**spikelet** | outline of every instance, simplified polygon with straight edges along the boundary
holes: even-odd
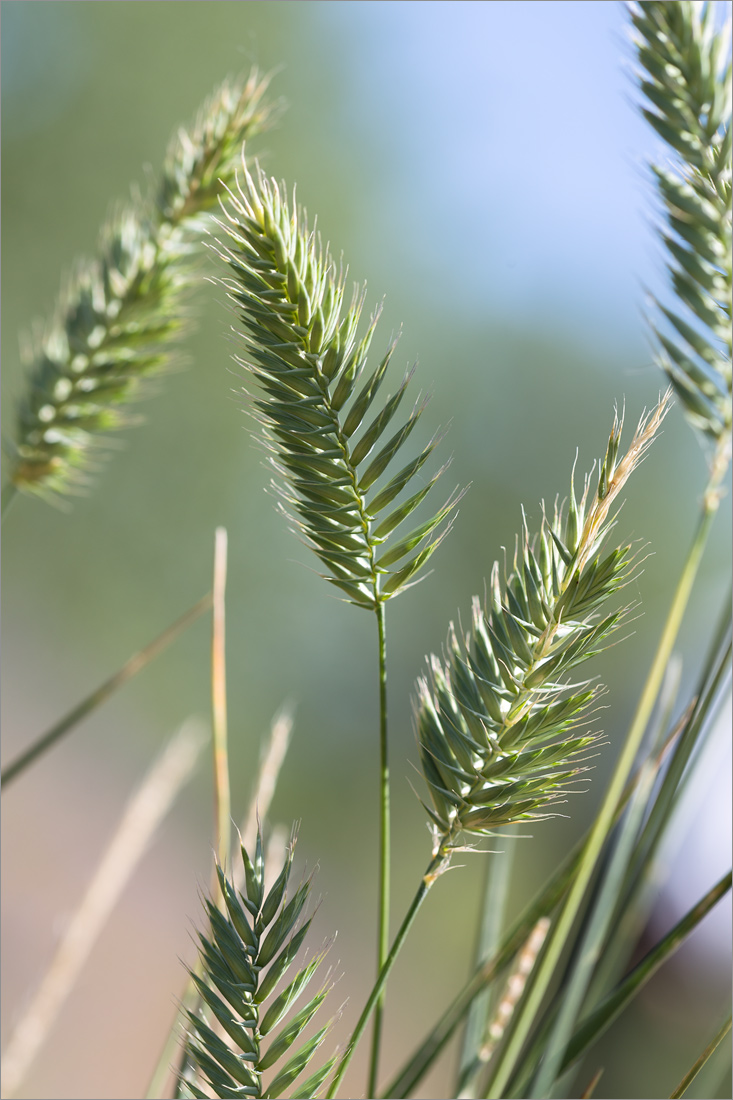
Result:
[[[613,510],[621,489],[646,452],[668,408],[670,390],[651,415],[642,418],[626,455],[618,458],[622,421],[616,416],[593,494],[587,477],[580,500],[571,481],[567,511],[556,507],[552,520],[545,514],[538,536],[531,541],[525,521],[509,575],[503,578],[495,563],[485,606],[474,597],[471,626],[461,639],[451,624],[446,657],[429,657],[429,674],[419,680],[415,710],[421,762],[432,805],[425,806],[434,828],[435,853],[448,857],[464,833],[488,837],[503,826],[549,816],[553,807],[570,793],[599,736],[586,728],[602,689],[588,681],[571,682],[568,675],[580,664],[600,651],[625,618],[628,608],[606,610],[607,602],[632,576],[636,558],[629,544],[603,553],[603,545],[616,520]]]
[[[646,102],[642,113],[671,150],[669,164],[652,166],[669,231],[663,235],[672,284],[682,308],[673,309],[654,301],[667,324],[650,323],[657,342],[657,360],[668,376],[690,422],[713,443],[716,455],[722,444],[729,458],[728,436],[731,430],[731,71],[729,37],[716,32],[714,5],[666,0],[629,5],[640,72],[639,83]]]
[[[191,132],[181,129],[171,143],[157,192],[150,201],[138,200],[116,209],[101,231],[97,259],[79,262],[66,282],[52,320],[25,343],[23,356],[28,373],[27,387],[18,410],[15,440],[10,446],[10,480],[18,489],[47,497],[77,492],[88,483],[106,434],[135,422],[127,407],[140,396],[147,380],[170,364],[173,344],[186,328],[185,298],[195,273],[196,239],[221,190],[218,178],[232,182],[242,142],[270,125],[276,109],[262,100],[268,83],[253,72],[243,84],[225,83],[204,106]]]
[[[244,323],[245,354],[237,360],[258,380],[260,393],[252,403],[277,476],[275,485],[287,515],[326,568],[324,576],[358,606],[374,608],[412,584],[449,529],[460,494],[453,494],[436,513],[386,548],[388,538],[417,508],[442,472],[409,491],[439,441],[437,436],[395,472],[394,463],[415,427],[426,403],[419,400],[397,431],[388,432],[412,377],[408,372],[394,394],[381,405],[375,402],[394,351],[394,343],[369,374],[367,360],[379,313],[374,313],[363,336],[357,335],[365,298],[364,288],[356,287],[349,306],[345,307],[345,276],[309,225],[304,211],[288,200],[284,189],[257,168],[250,174],[245,161],[237,189],[222,205],[226,220],[220,223],[231,243],[217,247],[234,276],[223,282]]]
[[[179,1095],[206,1098],[208,1086],[216,1097],[276,1098],[282,1095],[305,1070],[329,1032],[329,1023],[296,1048],[292,1049],[322,1005],[330,987],[326,985],[273,1036],[274,1031],[290,1013],[323,961],[323,952],[311,960],[281,989],[281,982],[297,955],[313,918],[300,921],[309,895],[310,879],[301,884],[290,899],[287,894],[295,841],[294,832],[283,868],[270,890],[266,893],[262,836],[258,829],[254,859],[241,847],[246,886],[240,894],[220,869],[216,868],[224,904],[222,911],[210,899],[205,903],[210,924],[206,934],[200,934],[203,976],[190,972],[203,1001],[200,1013],[188,1013],[187,1053],[196,1068],[195,1078],[186,1080]],[[333,1065],[332,1058],[296,1087],[291,1098],[317,1097]]]

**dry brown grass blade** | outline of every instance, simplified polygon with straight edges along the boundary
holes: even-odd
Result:
[[[153,836],[184,785],[190,778],[207,737],[200,723],[189,719],[171,740],[131,797],[109,845],[35,995],[8,1042],[3,1057],[3,1097],[10,1098],[18,1092],[115,905],[144,854]]]

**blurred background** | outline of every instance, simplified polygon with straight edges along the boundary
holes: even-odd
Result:
[[[472,483],[428,579],[389,605],[388,644],[394,819],[394,917],[400,919],[429,857],[411,717],[411,693],[428,651],[440,652],[450,621],[462,616],[521,523],[520,505],[538,523],[541,499],[565,493],[576,451],[584,471],[604,449],[615,405],[627,404],[627,433],[665,384],[652,363],[643,320],[644,290],[667,291],[646,164],[658,145],[635,108],[625,12],[621,4],[584,2],[271,2],[25,3],[2,3],[3,436],[13,436],[14,406],[23,389],[18,336],[52,310],[62,274],[79,254],[92,254],[109,204],[158,171],[170,135],[228,73],[277,69],[271,90],[290,105],[277,128],[256,143],[265,167],[292,186],[355,280],[367,279],[371,304],[386,298],[376,349],[403,327],[393,378],[418,359],[414,388],[433,393],[422,433],[450,425],[441,455],[454,455],[441,490]],[[318,867],[315,942],[339,930],[330,960],[342,974],[333,1003],[349,998],[337,1034],[348,1036],[372,982],[376,908],[377,719],[374,617],[339,601],[275,509],[259,447],[252,440],[221,292],[202,280],[186,370],[163,379],[142,409],[145,424],[125,432],[90,492],[65,512],[28,498],[15,502],[3,533],[3,759],[8,761],[209,589],[215,525],[229,529],[228,642],[229,711],[235,818],[245,812],[265,730],[284,699],[295,703],[297,724],[270,818],[287,825],[300,818],[299,866]],[[190,714],[209,715],[209,620],[203,620],[7,792],[2,803],[2,923],[3,1043],[28,1001],[136,783],[174,729]],[[209,760],[171,813],[97,946],[21,1095],[28,1097],[142,1096],[174,1013],[210,867],[213,832]],[[642,605],[631,635],[595,668],[609,686],[605,747],[587,794],[572,801],[568,818],[539,824],[517,854],[510,910],[515,915],[593,817],[650,661],[691,535],[707,470],[698,442],[676,407],[628,491],[621,533],[648,543],[651,554],[632,594]],[[596,1096],[667,1096],[713,1033],[729,993],[729,909],[721,905],[604,1039],[580,1072],[579,1092],[599,1064],[607,1067]],[[387,1073],[399,1065],[470,971],[483,859],[475,855],[434,889],[392,982],[387,1010]],[[660,897],[648,935],[662,935],[725,870],[730,859],[729,716],[713,739],[660,871]],[[680,641],[683,693],[693,685],[711,626],[728,591],[730,503],[724,502]],[[723,1058],[689,1095],[730,1097]],[[452,1053],[418,1095],[450,1096]],[[349,1095],[363,1091],[363,1061],[355,1060]]]

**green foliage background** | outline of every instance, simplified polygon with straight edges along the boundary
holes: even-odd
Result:
[[[228,72],[283,66],[272,87],[291,104],[277,129],[256,144],[268,170],[291,183],[337,255],[342,249],[354,279],[368,279],[371,303],[386,295],[382,340],[404,325],[393,372],[420,356],[414,387],[434,390],[422,432],[452,421],[443,450],[456,456],[443,485],[472,483],[453,531],[434,559],[433,575],[391,607],[389,664],[394,758],[395,915],[404,910],[429,847],[422,812],[409,787],[416,757],[409,698],[425,653],[440,646],[449,619],[468,614],[470,597],[520,525],[520,501],[536,518],[540,499],[565,484],[577,444],[585,470],[606,440],[614,401],[626,399],[631,423],[664,385],[644,344],[643,331],[605,317],[603,341],[572,321],[573,302],[553,323],[528,269],[526,315],[520,326],[501,320],[486,291],[486,310],[461,308],[455,232],[470,232],[449,199],[430,224],[415,224],[398,128],[409,125],[406,91],[393,70],[373,75],[394,83],[395,109],[387,118],[382,97],[356,99],[353,72],[361,45],[355,21],[331,17],[326,3],[3,3],[3,433],[12,432],[13,403],[21,389],[17,335],[52,308],[62,272],[79,253],[91,253],[109,202],[160,165],[168,138]],[[376,795],[373,622],[333,598],[262,489],[269,479],[237,398],[223,295],[205,283],[195,301],[202,325],[186,345],[188,370],[161,380],[141,428],[129,430],[89,494],[64,513],[27,499],[16,502],[4,536],[4,757],[9,758],[209,589],[215,524],[229,528],[228,644],[231,751],[236,815],[246,806],[262,733],[285,697],[297,701],[296,730],[272,815],[277,822],[302,817],[298,858],[321,867],[315,886],[326,896],[315,921],[325,934],[338,927],[342,998],[351,993],[344,1032],[371,983]],[[7,795],[3,808],[3,985],[11,1006],[42,973],[56,934],[90,872],[133,779],[175,725],[208,707],[208,627],[202,622]],[[132,1095],[143,1088],[182,983],[177,954],[192,953],[187,920],[198,913],[196,890],[210,859],[210,777],[203,773],[184,799],[105,936],[25,1095]],[[536,827],[534,843],[522,842],[512,907],[517,908],[589,820],[645,672],[669,593],[687,546],[705,473],[703,455],[677,409],[631,488],[620,523],[656,552],[635,588],[644,608],[634,635],[603,658],[608,738],[588,795],[573,800],[571,818]],[[438,886],[398,967],[386,1010],[393,1057],[411,1045],[468,968],[481,868],[477,857]],[[672,1088],[709,1033],[722,996],[711,975],[684,968],[684,952],[604,1041],[599,1059],[608,1067],[599,1095],[637,1095],[645,1090],[634,1050],[665,1059]],[[723,505],[685,638],[685,682],[697,668],[696,630],[712,618],[729,559],[729,503]],[[540,189],[528,221],[553,217]],[[412,233],[421,235],[421,261],[410,258]],[[640,184],[638,202],[651,209],[650,191]]]

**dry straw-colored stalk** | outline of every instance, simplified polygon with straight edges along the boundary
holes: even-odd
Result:
[[[3,1055],[3,1097],[12,1097],[21,1086],[113,909],[158,828],[182,788],[191,777],[206,737],[198,721],[188,721],[173,738],[130,799],[113,837],[78,908],[68,926],[42,982],[8,1042]]]
[[[263,741],[259,769],[246,816],[241,827],[241,846],[248,852],[255,849],[261,821],[266,819],[289,743],[293,725],[292,708],[285,704],[273,718],[267,738]],[[165,1087],[172,1076],[175,1082],[173,1095],[178,1096],[184,1080],[190,1075],[191,1065],[187,1047],[179,1048],[179,1030],[188,1013],[199,1014],[201,1007],[201,999],[192,974],[201,979],[203,972],[202,960],[199,959],[182,995],[177,1016],[154,1070],[146,1095],[150,1098],[166,1095]],[[265,862],[265,889],[268,893],[288,859],[287,843],[288,835],[281,826],[272,830],[268,840]],[[237,892],[245,889],[245,864],[237,859],[232,869],[231,884]],[[215,886],[212,890],[212,896],[217,895],[219,888],[218,874],[215,869]]]
[[[506,982],[504,991],[492,1019],[488,1024],[485,1037],[478,1051],[476,1059],[477,1065],[471,1072],[477,1072],[488,1063],[502,1038],[531,973],[550,927],[550,919],[543,916],[536,924],[522,949],[519,953],[514,967]],[[461,1092],[458,1100],[472,1100],[476,1094],[471,1088]]]

